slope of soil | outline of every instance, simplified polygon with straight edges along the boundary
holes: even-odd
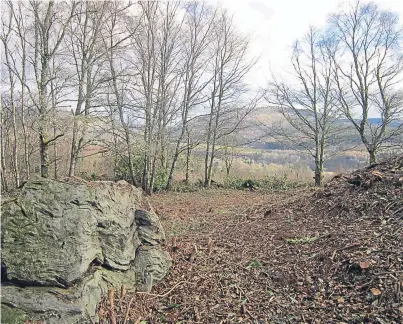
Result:
[[[209,191],[192,193],[159,195],[153,198],[152,204],[161,217],[169,239],[166,246],[175,261],[169,277],[156,287],[153,294],[140,293],[128,294],[122,298],[117,294],[115,303],[117,323],[402,323],[403,316],[403,158],[399,157],[366,169],[346,175],[338,175],[321,191],[292,192],[288,194],[241,191]],[[106,297],[100,308],[102,318],[110,318],[110,302]]]

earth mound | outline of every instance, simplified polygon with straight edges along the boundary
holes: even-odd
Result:
[[[399,156],[348,174],[338,174],[321,190],[291,207],[293,211],[301,221],[306,217],[306,221],[314,223],[316,219],[316,226],[325,230],[314,237],[320,247],[309,257],[311,261],[306,265],[311,275],[316,278],[317,286],[322,288],[315,292],[303,289],[304,285],[299,290],[305,300],[303,304],[307,307],[319,307],[316,311],[330,312],[338,320],[354,323],[365,321],[376,323],[400,323],[403,318],[403,156]],[[332,296],[338,296],[334,302],[330,300]]]

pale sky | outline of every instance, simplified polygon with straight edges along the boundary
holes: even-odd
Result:
[[[289,63],[291,52],[291,47],[294,41],[302,36],[308,31],[309,25],[319,27],[324,26],[328,15],[339,10],[349,4],[352,1],[340,0],[220,0],[211,0],[211,2],[219,2],[231,12],[234,14],[234,18],[240,31],[251,35],[251,52],[255,55],[261,55],[260,61],[249,77],[257,85],[264,86],[267,80],[270,76],[270,69],[277,75],[282,73],[286,70]],[[400,23],[402,23],[403,17],[403,0],[376,0],[375,3],[382,9],[390,10],[398,13],[400,17]]]

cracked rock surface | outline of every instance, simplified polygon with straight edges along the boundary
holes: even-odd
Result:
[[[141,201],[141,192],[126,182],[87,182],[71,178],[65,181],[42,179],[29,181],[2,200],[1,238],[2,248],[2,312],[3,318],[9,318],[6,323],[20,323],[22,319],[43,319],[50,323],[83,323],[96,313],[96,307],[103,294],[113,285],[118,290],[123,284],[128,288],[150,291],[153,285],[165,276],[171,265],[171,258],[161,247],[166,235],[156,214],[138,209]]]

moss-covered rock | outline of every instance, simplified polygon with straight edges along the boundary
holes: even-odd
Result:
[[[117,182],[60,181],[45,179],[37,179],[26,183],[2,201],[2,231],[1,235],[2,251],[2,266],[6,272],[6,280],[14,285],[3,286],[2,302],[8,313],[15,312],[33,319],[45,319],[50,323],[68,323],[79,322],[88,315],[94,315],[97,304],[111,285],[119,289],[121,285],[135,288],[137,282],[148,282],[149,273],[157,273],[153,277],[152,283],[164,277],[171,264],[170,256],[160,248],[165,236],[158,218],[154,213],[137,210],[141,199],[141,192],[126,182]],[[146,245],[153,246],[153,258],[149,257]],[[147,290],[151,289],[152,285],[147,285]]]

